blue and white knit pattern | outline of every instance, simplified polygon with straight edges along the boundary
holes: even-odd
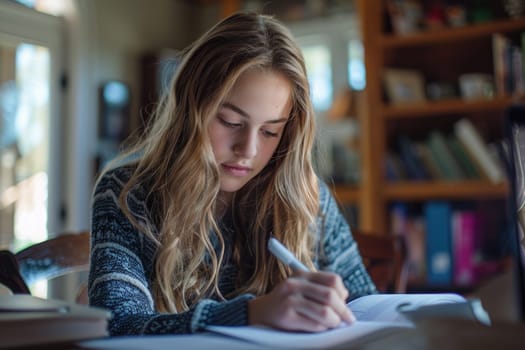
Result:
[[[208,325],[246,325],[248,321],[247,302],[256,296],[248,294],[242,295],[226,301],[203,299],[190,310],[176,314],[156,312],[150,286],[155,277],[154,267],[155,247],[151,240],[136,230],[119,208],[118,197],[124,185],[131,173],[129,168],[121,167],[107,172],[98,184],[93,199],[91,254],[91,265],[89,279],[89,297],[91,305],[105,308],[113,312],[109,325],[110,335],[185,333],[194,333],[202,330]],[[325,184],[321,182],[320,191],[320,213],[318,224],[323,226],[318,255],[314,260],[319,269],[336,272],[341,276],[350,293],[349,300],[363,295],[375,293],[376,289],[364,267],[355,242],[352,237],[348,226],[329,190]],[[233,287],[237,274],[236,268],[227,260],[221,269],[219,288],[224,295]],[[141,189],[134,191],[129,202],[131,211],[147,218],[147,211],[144,193]]]

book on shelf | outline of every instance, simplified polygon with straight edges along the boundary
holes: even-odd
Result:
[[[504,143],[503,140],[491,142],[487,144],[489,152],[490,157],[494,160],[494,162],[499,169],[506,175],[505,169],[505,165],[508,159],[508,151],[504,148],[506,148],[505,141]]]
[[[519,93],[523,93],[523,90],[525,90],[525,32],[520,33],[520,44],[519,42],[520,47],[521,61],[521,65],[518,70],[517,74],[521,73],[518,77],[518,84],[522,89]],[[517,61],[518,58],[516,56],[515,60],[517,65],[520,65]]]
[[[386,179],[390,181],[394,181],[403,180],[407,178],[407,174],[402,161],[399,155],[395,152],[387,151],[385,158],[385,173]]]
[[[428,137],[427,145],[434,160],[437,165],[441,170],[441,173],[444,174],[446,180],[458,180],[465,179],[466,177],[459,164],[454,157],[447,143],[447,141],[443,133],[437,130],[432,130]]]
[[[421,281],[425,281],[427,272],[426,259],[426,228],[424,219],[420,214],[409,218],[407,225],[406,235],[408,255],[408,283],[414,282],[415,283],[420,283]]]
[[[492,36],[492,48],[493,60],[494,82],[497,95],[521,94],[525,91],[523,61],[523,52],[525,49],[525,33],[521,34],[519,42],[515,42],[501,33],[494,33]]]
[[[17,347],[28,347],[66,343],[70,343],[82,340],[104,337],[108,335],[107,328],[107,321],[111,314],[103,309],[56,300],[44,299],[25,294],[15,294],[13,295],[0,295],[0,349],[9,349]]]
[[[419,284],[426,279],[425,245],[426,228],[424,220],[420,214],[411,213],[407,204],[403,202],[396,202],[391,205],[390,210],[390,216],[392,231],[394,235],[398,235],[404,237],[407,249],[407,255],[406,259],[407,269],[407,280],[409,285],[412,283]]]
[[[419,156],[414,148],[413,141],[409,139],[406,135],[400,134],[397,139],[399,150],[400,157],[406,170],[408,177],[413,180],[422,180],[429,179],[430,177],[425,168]]]
[[[416,153],[419,157],[428,174],[431,179],[446,179],[445,175],[442,170],[435,161],[432,154],[430,150],[424,142],[414,142],[414,148]]]
[[[503,57],[505,66],[504,85],[504,93],[509,95],[512,94],[518,94],[523,93],[524,89],[523,82],[523,67],[522,48],[508,39],[507,44],[504,48]]]
[[[454,124],[454,132],[459,141],[465,148],[470,156],[483,172],[484,176],[494,183],[500,183],[504,181],[505,177],[505,173],[501,164],[482,137],[478,130],[470,120],[463,117]]]
[[[447,142],[454,157],[461,168],[462,168],[465,175],[468,179],[481,179],[482,177],[481,172],[478,168],[475,163],[468,154],[464,146],[459,141],[456,135],[452,134],[447,136]]]
[[[481,238],[477,235],[480,229],[479,221],[474,210],[456,210],[452,216],[452,233],[454,276],[454,283],[457,285],[472,285],[475,281],[474,267],[475,263],[476,249],[476,242]]]
[[[270,348],[313,349],[323,349],[341,346],[357,346],[368,340],[389,332],[395,332],[413,329],[421,320],[442,319],[456,319],[471,320],[486,325],[490,324],[490,318],[478,299],[467,300],[462,296],[451,293],[433,294],[378,294],[364,296],[351,301],[347,305],[356,317],[357,321],[350,325],[343,324],[340,326],[323,332],[311,333],[278,330],[262,326],[242,326],[238,327],[216,326],[207,326],[206,330],[226,336],[243,340]]]
[[[450,202],[440,201],[429,201],[424,204],[424,212],[426,231],[426,250],[427,282],[431,285],[451,285],[453,279],[451,229],[452,208]]]
[[[507,49],[510,45],[510,40],[501,33],[493,33],[492,36],[492,48],[493,62],[494,80],[496,93],[499,95],[504,95],[508,92],[506,86],[506,81],[509,74],[508,70],[507,61],[505,57],[508,49]]]
[[[453,280],[455,285],[469,287],[479,285],[486,278],[502,267],[502,259],[505,254],[503,250],[505,246],[501,241],[501,237],[505,237],[501,233],[508,229],[506,218],[506,214],[500,201],[482,201],[484,202],[471,203],[465,206],[453,208],[452,221],[453,273]],[[495,209],[501,204],[502,210]]]

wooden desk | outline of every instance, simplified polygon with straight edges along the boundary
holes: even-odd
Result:
[[[457,320],[440,321],[434,320],[420,323],[416,329],[401,330],[395,333],[374,335],[368,339],[362,339],[356,344],[349,346],[344,344],[333,348],[333,350],[346,349],[380,350],[388,349],[393,350],[407,349],[412,350],[443,350],[491,350],[495,349],[502,350],[525,350],[525,324],[496,324],[488,327],[476,322]]]
[[[446,348],[447,350],[464,349],[500,349],[504,350],[513,349],[525,349],[525,324],[508,324],[500,323],[487,327],[478,323],[454,320],[445,322],[429,322],[421,326],[426,338],[429,349],[441,349]]]
[[[225,349],[230,350],[268,350],[268,347],[212,333],[202,333],[190,335],[167,335],[115,337],[104,340],[96,340],[77,344],[77,346],[60,350],[156,350],[168,350],[181,349],[202,350],[206,349],[215,350]]]
[[[470,321],[448,320],[443,322],[434,320],[419,324],[418,328],[374,333],[351,344],[341,344],[330,349],[335,350],[346,349],[381,350],[387,349],[392,350],[411,349],[424,350],[431,349],[461,350],[470,349],[483,350],[487,349],[516,350],[525,350],[525,324],[498,324],[488,327]],[[266,349],[267,347],[215,334],[203,333],[204,334],[173,336],[117,337],[99,341],[90,341],[67,347],[61,350],[116,350],[167,349],[225,349],[229,350],[244,349],[253,350]],[[297,349],[306,349],[307,345],[298,344]]]

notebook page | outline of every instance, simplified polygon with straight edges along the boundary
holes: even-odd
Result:
[[[376,321],[412,324],[402,314],[398,312],[398,307],[403,306],[409,306],[412,308],[425,305],[432,305],[446,303],[464,302],[465,298],[457,294],[451,293],[445,293],[441,294],[435,293],[430,294],[378,294],[370,295],[358,298],[352,301],[347,304],[350,309],[358,321]]]
[[[206,327],[207,330],[251,342],[264,345],[270,348],[311,349],[323,349],[340,344],[348,344],[352,341],[355,341],[373,333],[389,329],[393,331],[397,329],[409,328],[408,324],[400,325],[393,325],[392,323],[378,322],[358,322],[353,324],[318,333],[291,332],[276,330],[268,327],[250,326],[233,327],[217,326],[210,326]]]

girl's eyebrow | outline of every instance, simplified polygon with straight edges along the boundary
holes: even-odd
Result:
[[[222,105],[223,108],[227,108],[235,112],[245,118],[246,118],[250,119],[252,117],[247,112],[243,110],[239,107],[229,102],[224,102]],[[285,118],[277,118],[279,119],[274,119],[266,121],[265,120],[265,124],[267,123],[272,124],[283,123],[287,121],[289,119]]]

